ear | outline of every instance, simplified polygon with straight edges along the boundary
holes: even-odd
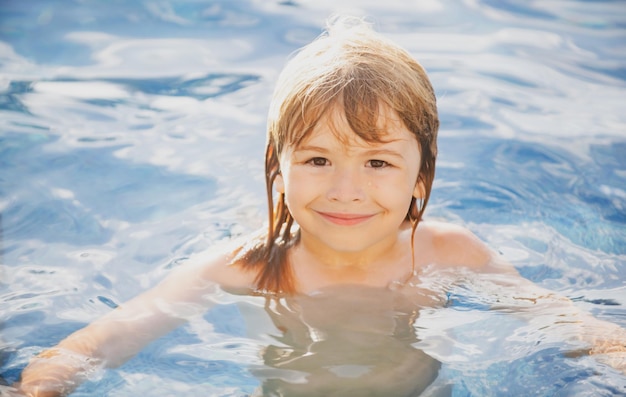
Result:
[[[285,190],[284,185],[284,181],[283,177],[281,173],[278,173],[274,181],[274,189],[279,193],[284,194]]]
[[[416,184],[414,189],[413,196],[417,199],[422,199],[426,196],[426,191],[424,183],[422,179],[423,178],[418,178],[418,180]]]

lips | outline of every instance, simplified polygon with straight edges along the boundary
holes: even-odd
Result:
[[[344,213],[322,212],[316,212],[323,218],[328,221],[334,224],[344,226],[351,226],[360,224],[372,218],[375,215],[367,214],[356,214]]]

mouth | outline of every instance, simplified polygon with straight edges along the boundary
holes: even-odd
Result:
[[[365,222],[373,217],[375,215],[367,214],[351,214],[343,213],[321,212],[317,212],[321,217],[330,222],[337,225],[346,226],[351,226],[360,224]]]

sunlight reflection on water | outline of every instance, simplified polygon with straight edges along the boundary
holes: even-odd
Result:
[[[0,206],[2,221],[0,316],[2,323],[2,376],[12,382],[32,354],[160,280],[168,270],[199,249],[259,227],[266,220],[262,164],[266,109],[277,73],[292,52],[318,35],[329,13],[342,11],[371,16],[379,30],[411,51],[428,70],[439,99],[441,121],[439,166],[429,214],[469,226],[531,280],[577,298],[580,306],[626,327],[624,288],[626,269],[626,114],[623,103],[626,80],[626,15],[620,2],[416,1],[319,1],[313,2],[252,0],[239,2],[174,1],[153,3],[74,2],[70,8],[60,1],[11,2],[0,5]],[[155,388],[162,370],[180,369],[163,384],[163,393],[190,389],[190,378],[209,394],[233,395],[256,386],[245,361],[227,343],[210,345],[225,360],[212,362],[195,338],[232,338],[247,358],[258,339],[240,339],[241,312],[229,306],[210,319],[178,332],[116,373],[107,373],[105,385],[125,396]],[[498,382],[503,362],[530,354],[528,361],[516,361],[514,374],[499,381],[502,388],[519,384],[526,374],[545,370],[545,357],[537,350],[517,351],[490,368],[491,353],[478,346],[480,328],[494,317],[478,307],[453,324],[468,322],[451,355],[465,361],[473,353],[485,355],[484,367],[447,373],[452,380],[466,377],[469,390],[488,396],[480,377]],[[571,372],[603,390],[596,377],[587,378],[559,361],[553,366]],[[222,334],[210,333],[207,321],[234,326]],[[546,384],[560,378],[556,371],[545,376]],[[620,383],[605,373],[604,385]],[[442,321],[451,321],[451,315],[432,314]],[[505,335],[494,329],[488,336],[501,339]],[[154,357],[168,359],[154,369]],[[197,360],[184,361],[195,351]]]

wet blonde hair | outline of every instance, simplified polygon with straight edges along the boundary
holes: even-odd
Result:
[[[436,138],[439,124],[434,91],[424,69],[408,52],[378,34],[364,20],[353,18],[333,18],[325,32],[313,42],[303,48],[289,61],[279,77],[269,109],[265,164],[269,214],[269,226],[266,238],[255,247],[244,252],[243,263],[258,270],[257,286],[260,291],[279,293],[295,293],[294,281],[286,260],[287,249],[299,240],[299,233],[292,232],[294,220],[287,207],[283,193],[274,202],[273,187],[276,176],[280,173],[279,157],[285,146],[299,144],[313,129],[322,116],[337,106],[343,110],[346,120],[354,133],[367,142],[384,142],[385,130],[379,128],[378,118],[381,112],[381,106],[386,106],[397,114],[407,129],[415,135],[421,151],[418,180],[423,185],[424,195],[420,200],[413,198],[406,217],[411,222],[413,235],[426,207],[434,178],[437,149]]]

